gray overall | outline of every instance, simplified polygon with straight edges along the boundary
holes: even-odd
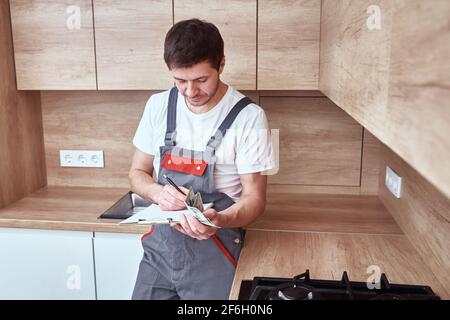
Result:
[[[132,299],[228,299],[235,271],[235,262],[238,260],[243,239],[242,230],[238,228],[222,228],[218,229],[215,236],[207,240],[198,240],[185,235],[169,226],[164,224],[155,225],[142,239],[144,254],[140,264]],[[178,91],[175,86],[170,92],[168,105],[167,124],[167,129],[165,137],[165,145],[160,147],[161,161],[158,177],[158,183],[164,186],[167,182],[163,178],[163,174],[167,175],[178,185],[186,187],[192,186],[195,192],[200,192],[204,203],[214,202],[214,209],[219,212],[234,204],[233,200],[225,194],[218,192],[215,188],[213,173],[216,161],[215,152],[226,132],[242,109],[252,101],[246,96],[236,104],[223,121],[214,135],[208,142],[205,151],[195,151],[177,147],[175,142],[176,124],[176,110]]]

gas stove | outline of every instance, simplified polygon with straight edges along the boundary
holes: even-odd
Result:
[[[309,270],[305,272],[290,279],[288,278],[255,277],[253,280],[242,280],[238,298],[240,300],[440,300],[440,297],[435,294],[430,287],[426,286],[416,285],[390,284],[385,274],[381,275],[380,282],[376,288],[370,289],[366,282],[359,282],[349,281],[347,272],[343,272],[341,281],[333,280],[324,280],[310,279]]]

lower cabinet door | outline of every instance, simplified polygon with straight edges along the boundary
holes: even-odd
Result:
[[[87,232],[21,229],[16,228],[0,228],[0,299],[96,299],[95,288],[92,242],[93,232]]]
[[[94,232],[94,244],[95,266],[97,293],[97,299],[102,300],[109,300],[113,299],[122,300],[131,299],[132,294],[140,262],[143,255],[143,251],[140,238],[141,234],[113,233]]]

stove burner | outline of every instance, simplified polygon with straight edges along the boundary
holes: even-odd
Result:
[[[314,296],[313,292],[315,290],[311,287],[306,285],[299,285],[297,286],[291,287],[283,289],[278,290],[278,297],[282,300],[311,300],[315,297]]]

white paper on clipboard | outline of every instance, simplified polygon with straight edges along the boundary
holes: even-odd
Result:
[[[175,211],[166,211],[162,210],[157,204],[153,204],[143,210],[124,220],[118,224],[165,224],[173,222],[176,223],[181,221],[181,216],[184,214],[192,214],[188,209]],[[208,203],[204,205],[204,210],[208,209],[212,207],[214,203]]]

